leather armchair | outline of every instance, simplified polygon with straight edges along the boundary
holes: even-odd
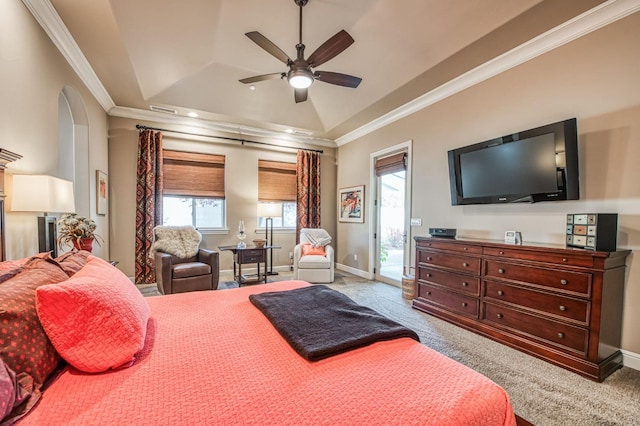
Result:
[[[194,257],[188,258],[180,258],[170,254],[158,251],[155,252],[155,261],[156,277],[158,289],[161,294],[169,294],[205,290],[217,290],[219,279],[219,253],[201,248]]]

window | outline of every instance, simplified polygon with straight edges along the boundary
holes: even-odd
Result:
[[[281,207],[282,205],[281,217],[273,217],[273,228],[296,228],[296,215],[297,215],[295,202],[285,202],[281,203]],[[266,225],[266,217],[258,217],[258,227],[263,229]]]
[[[190,224],[197,228],[223,228],[225,224],[225,205],[224,176],[225,156],[167,150],[163,150],[163,173],[164,177],[163,200],[163,224],[176,226]]]
[[[273,217],[273,228],[296,228],[296,200],[297,196],[296,179],[296,164],[293,163],[259,160],[258,169],[258,199],[259,203],[278,203],[281,207],[281,217]],[[266,217],[258,217],[258,227],[262,228],[266,226]]]
[[[224,218],[225,204],[223,199],[203,198],[176,196],[163,196],[163,225],[179,226],[183,225],[190,224],[197,228],[223,228],[225,223]]]

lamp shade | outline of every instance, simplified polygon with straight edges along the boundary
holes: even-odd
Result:
[[[262,202],[258,203],[257,210],[257,217],[274,218],[278,218],[282,216],[282,203],[268,203]]]
[[[14,175],[13,180],[12,211],[66,213],[75,212],[75,207],[73,183],[69,181],[55,177],[46,175]]]

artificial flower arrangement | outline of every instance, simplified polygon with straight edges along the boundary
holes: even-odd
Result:
[[[63,244],[71,247],[80,248],[82,239],[90,239],[96,241],[99,246],[102,237],[95,233],[96,225],[95,221],[75,213],[66,213],[68,214],[63,214],[57,223],[59,235],[58,238],[58,243],[61,248]]]

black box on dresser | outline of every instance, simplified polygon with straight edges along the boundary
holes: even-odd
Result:
[[[416,237],[416,274],[413,307],[502,343],[570,370],[596,381],[601,381],[623,365],[620,347],[626,259],[630,251],[597,251],[541,245],[526,245],[516,246],[499,242],[475,240],[448,240],[426,237]]]

